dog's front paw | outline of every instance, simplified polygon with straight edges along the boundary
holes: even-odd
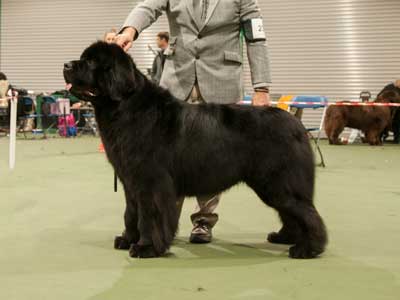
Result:
[[[120,250],[126,250],[130,249],[131,244],[129,240],[123,235],[121,236],[116,236],[114,242],[114,248]]]
[[[129,251],[129,253],[131,257],[140,258],[151,258],[158,257],[157,253],[155,251],[153,246],[151,245],[145,245],[131,244]]]
[[[296,245],[289,248],[289,255],[291,258],[300,259],[309,259],[317,257],[317,256],[323,252],[323,250],[318,250],[314,249],[308,244],[296,244]]]

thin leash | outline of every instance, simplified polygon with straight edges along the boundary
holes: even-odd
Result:
[[[116,172],[114,170],[114,191],[115,193],[118,192],[118,177]]]

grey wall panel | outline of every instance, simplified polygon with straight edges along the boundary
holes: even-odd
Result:
[[[112,27],[122,23],[131,6],[127,1],[118,0],[114,1],[102,0],[91,1],[85,0],[71,0],[67,1],[55,0],[42,0],[38,1],[20,0],[2,0],[1,39],[1,68],[8,76],[13,84],[40,91],[49,91],[62,88],[64,85],[62,77],[62,66],[65,61],[78,58],[84,47],[102,37],[105,31]]]
[[[273,79],[272,92],[279,94],[316,94],[328,96],[331,100],[344,99],[357,99],[360,91],[365,89],[370,90],[374,95],[388,82],[400,77],[400,36],[398,32],[400,25],[400,0],[389,0],[259,0],[258,2],[263,14],[270,52]],[[138,1],[112,0],[39,0],[35,1],[23,0],[2,0],[0,67],[15,84],[39,91],[55,90],[63,87],[61,72],[63,62],[78,57],[83,48],[103,35],[104,31],[114,26],[119,26]],[[148,43],[154,46],[155,35],[159,31],[169,30],[166,17],[161,17],[159,21],[141,35],[131,52],[138,66],[144,71],[151,66],[153,55],[147,48]],[[244,63],[244,83],[246,91],[252,93],[248,63]],[[319,113],[310,111],[304,115],[308,123],[318,122]]]
[[[78,58],[83,49],[91,43],[102,38],[104,32],[113,27],[119,28],[130,11],[137,1],[118,0],[114,1],[104,0],[42,0],[38,1],[20,0],[3,0],[1,26],[0,69],[7,74],[13,84],[37,91],[50,91],[63,88],[62,67],[65,61]],[[168,25],[165,17],[162,17],[152,28],[142,35],[131,52],[134,56],[139,67],[143,70],[151,66],[153,55],[147,48],[147,44],[154,44],[156,32],[163,30],[168,30]]]
[[[386,83],[400,76],[400,36],[397,30],[400,25],[400,18],[396,17],[400,12],[400,0],[329,0],[323,1],[309,0],[303,1],[287,0],[283,1],[269,0],[260,2],[263,8],[266,25],[268,32],[271,51],[274,86],[274,91],[299,94],[321,94],[333,98],[357,98],[360,91],[364,89],[370,90],[375,94]]]
[[[272,89],[273,93],[292,94],[314,94],[328,96],[331,101],[343,99],[357,99],[361,90],[370,90],[374,97],[384,85],[393,80],[400,77],[400,35],[397,30],[400,26],[400,0],[302,0],[270,0],[264,1],[258,0],[262,10],[270,48],[273,83]],[[321,116],[321,110],[314,111],[306,110],[304,118],[308,125],[317,125]],[[249,81],[247,75],[247,87]]]

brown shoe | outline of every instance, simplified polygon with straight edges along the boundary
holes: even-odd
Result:
[[[190,237],[190,243],[200,244],[209,243],[211,242],[212,238],[212,231],[211,227],[207,224],[203,223],[197,223],[192,230]]]

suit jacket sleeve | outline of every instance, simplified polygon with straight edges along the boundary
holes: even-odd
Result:
[[[265,87],[270,85],[271,81],[270,67],[268,49],[264,41],[257,41],[259,42],[246,43],[247,51],[251,72],[252,83],[254,88],[261,87]],[[258,18],[262,18],[256,0],[241,0],[240,9],[240,16],[241,22],[245,21],[249,19]]]
[[[131,12],[125,21],[123,28],[130,27],[135,28],[138,34],[139,34],[157,20],[159,16],[161,16],[162,12],[166,10],[168,4],[168,0],[146,0],[139,3]],[[135,39],[138,37],[136,35]]]

